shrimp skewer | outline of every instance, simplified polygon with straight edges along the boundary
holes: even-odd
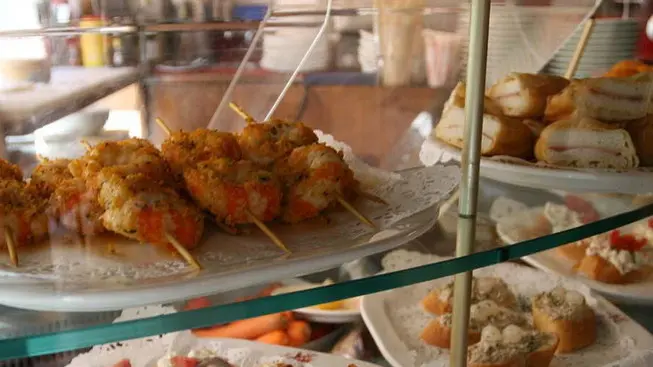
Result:
[[[239,224],[252,223],[258,227],[283,251],[290,252],[283,242],[263,223],[275,218],[280,213],[281,186],[272,174],[255,166],[252,162],[240,160],[240,148],[233,135],[210,130],[201,129],[190,133],[174,133],[162,146],[163,154],[173,166],[180,166],[188,192],[199,205],[213,214],[218,225],[229,233],[235,233],[234,226]],[[171,131],[160,118],[159,122],[165,131]]]

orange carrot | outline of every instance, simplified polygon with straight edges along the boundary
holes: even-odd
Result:
[[[187,301],[186,306],[185,304],[184,310],[192,310],[204,308],[209,307],[212,305],[210,301],[205,297],[198,297],[200,298],[195,298]]]
[[[290,344],[290,339],[288,334],[283,330],[275,330],[258,337],[255,341],[263,343],[276,345],[287,346]]]
[[[290,341],[290,346],[298,347],[304,345],[309,341],[311,334],[311,328],[308,322],[301,320],[297,320],[289,322],[287,331]]]
[[[283,329],[287,326],[288,318],[287,313],[277,313],[236,321],[226,325],[221,325],[208,328],[198,329],[193,330],[193,334],[198,337],[215,338],[219,337],[243,339],[255,339],[265,334],[275,330]]]

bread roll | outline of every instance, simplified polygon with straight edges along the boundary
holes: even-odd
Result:
[[[500,115],[494,103],[486,99],[482,131],[481,154],[485,156],[504,155],[529,159],[532,155],[534,140],[531,130],[520,121]],[[460,83],[446,104],[441,118],[434,131],[435,137],[443,142],[461,149],[463,148],[465,119],[465,109],[464,96],[464,85]]]
[[[517,300],[514,294],[502,279],[494,277],[474,277],[472,281],[472,286],[471,303],[474,304],[487,300],[491,300],[500,306],[512,309],[517,307]],[[433,289],[422,301],[422,305],[426,311],[436,315],[440,315],[452,312],[453,292],[453,280],[444,286]]]
[[[559,340],[556,350],[556,354],[572,352],[588,346],[595,342],[597,334],[595,313],[587,304],[583,295],[575,291],[570,291],[557,287],[551,291],[542,293],[534,297],[532,304],[533,323],[538,330],[556,334]]]
[[[587,79],[580,83],[575,94],[576,107],[581,116],[586,116],[606,122],[634,120],[644,118],[648,112],[653,90],[653,79],[650,74],[644,73],[632,77],[614,78],[599,78]]]
[[[626,129],[629,133],[634,144],[641,166],[653,166],[653,115],[648,115],[643,119],[634,121],[626,125]]]
[[[504,115],[512,117],[525,118],[536,118],[541,117],[544,113],[548,97],[559,92],[569,84],[568,80],[562,77],[521,73],[510,73],[494,85],[488,90],[488,96],[498,104]]]
[[[578,87],[582,81],[580,80],[572,80],[569,85],[557,94],[548,97],[543,119],[546,122],[553,122],[572,118],[576,110],[575,96]]]
[[[546,127],[543,131],[535,146],[535,157],[540,161],[550,164],[565,167],[627,169],[638,167],[639,163],[633,142],[627,131],[618,127],[589,118],[565,120],[558,121]]]
[[[468,366],[510,366],[543,367],[549,366],[554,356],[555,351],[558,345],[558,337],[552,333],[545,333],[535,330],[527,330],[515,325],[509,325],[502,329],[490,325],[483,329],[480,342],[468,348]]]

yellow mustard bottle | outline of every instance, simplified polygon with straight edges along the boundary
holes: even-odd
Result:
[[[101,67],[106,65],[106,55],[107,41],[105,35],[97,33],[85,33],[80,36],[80,46],[83,66],[88,67]],[[104,20],[98,16],[85,16],[80,19],[80,28],[93,28],[105,26]]]

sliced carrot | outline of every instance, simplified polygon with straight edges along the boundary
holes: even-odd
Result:
[[[289,319],[287,313],[276,313],[233,322],[229,324],[206,328],[193,330],[193,334],[198,337],[213,338],[219,337],[243,339],[255,339],[265,334],[275,330],[284,329],[287,325]]]
[[[289,323],[287,331],[290,341],[290,346],[294,346],[296,347],[301,346],[307,343],[310,339],[312,331],[310,326],[308,322],[301,320],[294,320]]]
[[[274,330],[255,339],[255,341],[268,344],[286,346],[290,345],[290,339],[288,334],[283,330]]]
[[[125,359],[124,359],[113,365],[113,367],[132,367],[132,366],[129,360]]]
[[[199,297],[187,301],[186,306],[185,304],[184,310],[193,310],[197,309],[206,308],[212,306],[211,302],[205,297]]]

